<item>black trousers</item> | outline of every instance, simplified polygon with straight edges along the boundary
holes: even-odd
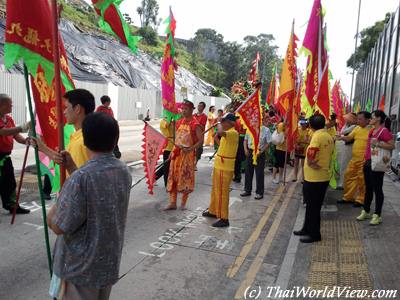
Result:
[[[238,147],[236,155],[235,165],[234,174],[234,180],[241,180],[241,167],[242,163],[245,158],[244,147],[244,136],[239,136],[239,140]]]
[[[43,188],[43,193],[46,195],[50,195],[52,190],[52,187],[50,177],[46,174],[44,175]]]
[[[253,151],[249,149],[249,156],[247,157],[247,161],[245,175],[245,191],[249,193],[251,193],[252,189],[252,185],[254,172],[255,170],[256,176],[256,194],[263,195],[264,193],[264,175],[265,159],[266,157],[264,152],[258,156],[257,161],[257,166],[253,165],[253,156],[252,158]]]
[[[369,160],[365,162],[364,169],[363,168],[364,174],[365,185],[366,189],[364,203],[364,210],[369,213],[374,193],[375,195],[375,214],[381,215],[384,199],[383,188],[384,172],[378,172],[372,171],[371,166],[371,161]]]
[[[169,172],[170,162],[169,160],[166,164],[165,161],[169,158],[171,151],[169,151],[165,150],[163,153],[163,160],[164,164],[156,173],[156,180],[157,180],[163,176],[164,178],[164,183],[166,187],[167,185]]]
[[[203,155],[203,145],[201,146],[200,147],[196,149],[196,159],[198,162],[201,158],[202,153]]]
[[[4,209],[9,209],[15,204],[16,200],[16,183],[12,161],[10,157],[9,157],[4,160],[3,164],[0,168],[0,196],[2,201],[2,205]],[[8,154],[4,153],[0,153],[0,160],[3,160]]]
[[[323,202],[329,183],[329,181],[323,182],[312,182],[304,181],[303,186],[303,193],[304,201],[306,204],[306,211],[304,224],[302,230],[306,232],[309,236],[315,239],[321,239],[320,226],[320,213]]]

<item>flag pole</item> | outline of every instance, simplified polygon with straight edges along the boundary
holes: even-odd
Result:
[[[64,150],[64,124],[61,88],[60,63],[59,39],[58,22],[58,17],[57,0],[52,0],[52,19],[53,51],[53,57],[55,76],[54,78],[55,82],[55,90],[56,102],[57,118],[58,140],[58,146],[60,151]],[[62,163],[60,166],[60,186],[62,186],[65,180],[66,176],[65,166]]]
[[[43,189],[41,176],[42,177],[41,173],[39,155],[38,149],[39,148],[35,147],[35,158],[37,173],[38,186],[41,204],[44,229],[45,240],[47,256],[50,275],[51,278],[52,272],[52,262],[50,246],[48,229],[46,219],[46,210],[45,201],[43,193]],[[26,66],[24,63],[24,73],[28,103],[29,112],[31,121],[32,135],[35,138],[37,138],[36,129],[35,127],[36,123],[35,117],[33,112],[31,95],[29,85],[28,71]]]
[[[20,194],[23,182],[24,176],[27,160],[28,155],[29,151],[29,145],[26,145],[26,148],[23,163],[21,173],[16,195],[16,204],[13,210],[11,222],[11,225],[13,225],[15,220],[16,215],[16,211],[19,205]]]

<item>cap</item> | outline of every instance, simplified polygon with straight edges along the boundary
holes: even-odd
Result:
[[[222,121],[230,121],[235,122],[236,120],[236,116],[232,113],[226,113],[222,118],[221,122]]]

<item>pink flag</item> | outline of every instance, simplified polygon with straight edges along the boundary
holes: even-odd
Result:
[[[165,137],[145,121],[145,125],[143,133],[144,138],[142,147],[143,149],[142,153],[143,155],[142,159],[144,160],[144,170],[146,175],[149,192],[149,194],[153,195],[153,186],[155,182],[155,171],[158,159],[168,142],[168,139]]]

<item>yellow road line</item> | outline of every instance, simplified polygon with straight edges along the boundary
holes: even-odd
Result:
[[[269,218],[272,213],[275,206],[280,199],[283,193],[285,187],[281,185],[277,190],[276,194],[273,198],[268,208],[263,215],[259,221],[255,229],[243,247],[238,257],[236,258],[234,263],[229,267],[226,275],[228,278],[232,278],[236,275],[244,261],[258,239],[260,235],[262,230],[266,224]],[[292,171],[291,175],[294,172]]]
[[[285,212],[291,200],[295,190],[297,184],[293,184],[290,188],[283,203],[278,212],[260,248],[247,273],[245,278],[242,282],[235,295],[235,299],[241,299],[243,296],[246,289],[253,284],[257,274],[258,273],[271,246],[280,224],[283,218]]]

